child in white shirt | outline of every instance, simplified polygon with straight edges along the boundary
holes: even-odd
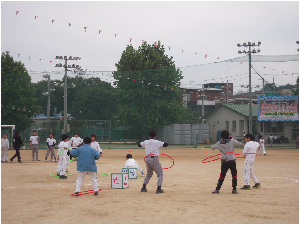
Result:
[[[131,154],[127,154],[126,158],[127,160],[125,163],[125,167],[123,168],[136,168],[140,170],[143,176],[144,172],[137,162],[133,159]]]
[[[260,156],[262,154],[262,150],[265,157],[266,153],[264,143],[264,136],[261,136],[260,141]]]
[[[250,190],[250,178],[254,181],[255,185],[251,188],[259,188],[260,186],[260,182],[259,184],[258,180],[253,172],[253,165],[255,160],[256,154],[256,152],[260,144],[258,142],[254,142],[254,136],[251,134],[249,133],[245,135],[245,141],[246,143],[244,147],[243,153],[244,153],[246,157],[243,171],[244,185],[241,189],[242,190]]]
[[[69,164],[69,157],[67,154],[67,152],[70,146],[69,145],[69,137],[67,134],[63,134],[61,137],[62,141],[59,143],[58,148],[59,146],[58,153],[58,160],[57,171],[57,175],[58,175],[60,179],[67,179],[67,176],[65,176],[65,173]]]
[[[7,138],[7,134],[5,133],[4,132],[3,137],[1,140],[1,150],[2,152],[1,157],[1,161],[2,163],[6,162],[7,164],[8,160],[8,156],[9,146],[9,142]]]
[[[101,149],[99,144],[96,140],[96,135],[94,134],[91,135],[92,142],[91,143],[91,147],[93,148],[100,153],[101,157],[102,155],[102,149]]]

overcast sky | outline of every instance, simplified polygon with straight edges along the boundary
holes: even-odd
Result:
[[[299,40],[299,1],[281,2],[265,2],[253,1],[249,2],[203,1],[180,2],[176,1],[152,2],[139,1],[127,2],[110,1],[84,2],[73,1],[25,2],[1,1],[1,52],[9,51],[16,61],[24,63],[32,78],[32,83],[43,79],[42,74],[51,73],[51,79],[62,79],[64,72],[63,68],[56,68],[55,63],[65,63],[54,58],[58,56],[76,56],[81,57],[81,61],[70,61],[70,64],[75,63],[87,70],[88,77],[93,76],[101,78],[103,81],[112,82],[111,74],[127,45],[131,44],[136,48],[141,45],[143,40],[151,44],[160,40],[165,47],[167,55],[172,56],[176,66],[183,71],[184,78],[181,86],[198,88],[204,83],[227,81],[234,84],[234,91],[243,90],[240,85],[248,85],[248,62],[221,62],[226,60],[243,57],[237,53],[244,48],[237,48],[237,43],[261,41],[261,53],[257,54],[266,56],[291,55],[297,55],[299,46],[295,42]],[[296,80],[299,75],[299,61],[277,62],[267,62],[269,57],[264,57],[263,62],[253,62],[254,69],[269,82],[275,81],[276,85],[295,84]],[[252,70],[252,88],[263,83]],[[76,76],[72,72],[68,72],[68,76]]]

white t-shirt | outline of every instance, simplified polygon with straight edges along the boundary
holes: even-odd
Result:
[[[145,147],[146,155],[147,156],[151,154],[154,154],[159,155],[159,148],[163,147],[164,142],[159,141],[154,139],[148,139],[150,140],[145,140],[145,141],[140,143],[140,144],[144,149]]]
[[[260,145],[258,142],[257,142],[249,141],[251,142],[247,142],[244,147],[243,153],[254,153],[252,154],[246,154],[246,159],[255,159],[256,153],[257,150]]]
[[[96,142],[91,142],[91,147],[93,148],[100,153],[102,153],[102,149],[101,149],[99,144],[97,143],[99,142],[94,141]]]
[[[134,159],[130,158],[125,162],[125,167],[123,168],[136,168],[140,170],[142,172],[143,171],[141,167],[139,165]]]
[[[7,138],[6,139],[2,138],[1,141],[1,149],[9,149],[9,142]]]
[[[260,139],[260,144],[263,148],[264,144],[264,139]]]
[[[57,154],[59,157],[66,156],[67,156],[67,149],[63,149],[66,147],[70,147],[69,141],[66,142],[62,141],[61,141],[58,146],[59,148]]]
[[[84,140],[79,137],[73,137],[70,139],[70,143],[71,143],[73,147],[77,147],[79,144],[83,142],[83,141]]]
[[[31,136],[30,139],[31,144],[38,144],[39,137],[37,136]]]
[[[47,142],[49,146],[52,146],[56,144],[56,140],[53,138],[47,138],[46,142]]]

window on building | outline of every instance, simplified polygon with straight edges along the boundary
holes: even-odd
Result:
[[[283,133],[284,131],[284,122],[271,122],[267,121],[263,123],[264,127],[264,132],[271,133]]]
[[[229,121],[225,121],[225,129],[228,130],[229,130]]]
[[[236,130],[236,120],[233,120],[232,123],[232,130]]]
[[[271,122],[266,121],[265,123],[264,121],[264,125],[265,131],[263,132],[266,132],[271,133],[272,129]]]

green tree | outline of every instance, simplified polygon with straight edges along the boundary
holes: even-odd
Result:
[[[117,106],[114,99],[113,92],[114,89],[111,84],[100,80],[100,78],[91,78],[85,79],[81,77],[77,76],[78,77],[68,77],[68,89],[67,100],[68,114],[71,114],[72,119],[81,120],[108,120],[113,118],[117,111]],[[51,81],[50,89],[56,89],[50,93],[50,115],[64,111],[64,89],[63,85],[64,79]],[[38,94],[37,94],[40,98],[41,102],[39,103],[44,106],[44,111],[45,115],[47,110],[47,97],[42,94],[47,91],[47,81],[41,81],[37,83]]]
[[[119,111],[118,117],[123,127],[128,128],[131,133],[139,136],[139,138],[144,138],[148,130],[157,127],[179,122],[183,111],[182,92],[179,87],[182,74],[179,70],[175,68],[175,62],[165,54],[164,46],[159,41],[157,45],[150,45],[145,42],[138,49],[134,49],[130,44],[123,52],[120,61],[116,63],[117,71],[113,73],[116,80],[115,95],[118,103]]]
[[[114,98],[113,93],[114,89],[111,84],[103,81],[99,78],[94,78],[84,79],[80,77],[70,79],[70,81],[76,85],[73,89],[71,93],[72,105],[69,112],[74,119],[83,120],[81,119],[94,120],[108,120],[113,119],[117,111],[117,105]],[[68,96],[68,102],[69,100],[69,94]]]
[[[23,63],[19,62],[15,62],[11,56],[7,53],[2,53],[1,60],[1,115],[2,125],[16,125],[16,129],[22,131],[28,128],[34,123],[31,119],[35,114],[39,114],[42,108],[38,103],[36,96],[36,90],[35,85],[31,83],[31,78],[26,69]]]

